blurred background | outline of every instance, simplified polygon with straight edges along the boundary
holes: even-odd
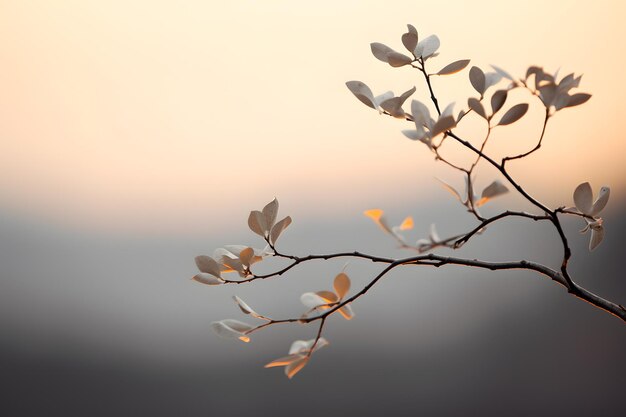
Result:
[[[551,72],[584,74],[580,90],[594,94],[586,105],[564,110],[551,120],[542,150],[509,168],[531,194],[552,207],[570,205],[573,188],[589,180],[596,192],[604,184],[612,186],[611,202],[603,213],[607,234],[600,248],[589,254],[579,219],[564,220],[573,249],[572,276],[583,286],[618,303],[626,303],[622,237],[626,231],[625,143],[620,127],[625,111],[624,56],[616,46],[626,35],[624,6],[618,1],[597,1],[583,8],[575,1],[504,3],[497,1],[397,2],[191,1],[0,1],[0,406],[3,415],[121,416],[280,415],[460,415],[623,415],[626,375],[624,323],[571,296],[550,280],[526,272],[492,272],[451,267],[439,269],[409,268],[392,273],[355,304],[355,320],[331,319],[324,334],[330,343],[290,382],[279,369],[264,370],[262,365],[285,354],[293,340],[314,338],[316,328],[298,325],[272,328],[254,335],[250,344],[220,339],[210,331],[210,322],[225,318],[244,319],[230,298],[238,294],[258,311],[277,318],[301,315],[300,293],[328,288],[345,260],[306,265],[281,278],[243,286],[207,287],[189,280],[196,272],[193,258],[226,244],[263,245],[247,227],[247,213],[278,197],[282,213],[295,219],[280,241],[281,250],[299,255],[356,249],[386,256],[407,256],[361,212],[380,207],[396,225],[408,214],[417,220],[409,240],[425,237],[432,222],[443,237],[475,227],[473,219],[433,178],[439,177],[461,188],[463,179],[434,160],[423,144],[410,142],[400,132],[407,124],[381,115],[359,103],[344,86],[345,80],[363,80],[378,94],[390,89],[398,94],[416,85],[416,98],[427,102],[428,94],[416,70],[390,67],[371,56],[368,43],[378,40],[402,52],[401,35],[411,22],[423,37],[436,32],[442,41],[440,56],[428,62],[433,73],[453,60],[467,58],[487,71],[492,63],[520,76],[529,65],[541,65]],[[490,260],[531,259],[557,268],[560,254],[558,236],[546,225],[508,219],[466,245],[457,255]],[[541,128],[542,110],[537,100],[520,92],[510,100],[531,103],[531,110],[518,124],[495,131],[487,150],[497,156],[522,152],[535,144]],[[465,72],[432,81],[441,103],[457,102],[457,112],[474,93]],[[367,284],[380,267],[352,260],[347,268],[355,289]],[[484,206],[487,216],[509,208],[533,210],[512,192]],[[468,138],[481,138],[485,127],[469,116],[461,131]],[[476,181],[484,187],[498,176],[484,165]],[[469,161],[461,150],[451,145],[444,153],[460,163]]]

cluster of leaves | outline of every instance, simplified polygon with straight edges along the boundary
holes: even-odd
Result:
[[[205,285],[239,284],[281,275],[302,262],[350,256],[389,264],[368,285],[350,297],[351,280],[343,270],[333,280],[333,289],[302,293],[300,300],[306,309],[298,318],[276,319],[258,313],[237,296],[232,297],[242,313],[261,322],[255,325],[233,319],[217,320],[210,325],[219,336],[250,342],[252,333],[274,324],[320,322],[317,336],[309,341],[297,340],[291,345],[287,356],[269,362],[266,367],[282,367],[290,379],[308,363],[313,353],[329,343],[321,334],[327,317],[337,312],[347,320],[354,318],[352,302],[363,294],[393,267],[406,264],[439,266],[449,263],[493,269],[530,269],[545,274],[563,284],[572,293],[626,319],[626,309],[590,294],[572,281],[567,271],[567,261],[571,254],[557,214],[562,213],[579,216],[587,223],[581,232],[591,231],[589,249],[594,250],[604,238],[603,220],[598,216],[608,202],[610,190],[604,186],[595,200],[589,183],[579,184],[573,195],[575,207],[551,210],[530,196],[509,175],[504,165],[507,161],[523,158],[540,148],[549,119],[558,111],[584,103],[590,98],[589,94],[571,92],[580,85],[581,77],[570,74],[560,79],[536,66],[529,67],[523,78],[515,78],[499,67],[492,65],[493,71],[485,72],[475,65],[469,69],[469,82],[478,95],[467,99],[467,106],[454,115],[454,102],[441,109],[432,89],[431,77],[457,74],[470,64],[470,59],[460,59],[444,66],[438,72],[430,73],[426,70],[426,62],[437,56],[441,41],[434,34],[421,40],[416,29],[408,24],[408,30],[400,39],[410,55],[403,54],[381,43],[371,43],[371,51],[377,59],[395,68],[408,67],[421,71],[429,91],[434,111],[425,103],[413,98],[408,112],[403,106],[418,89],[414,86],[397,97],[391,91],[375,96],[367,85],[360,81],[348,81],[346,85],[359,101],[382,114],[410,122],[412,128],[401,132],[409,139],[423,143],[441,161],[463,174],[466,186],[462,192],[444,181],[438,180],[479,222],[477,227],[468,232],[441,239],[433,223],[428,236],[409,244],[404,234],[414,228],[414,219],[409,215],[398,226],[391,226],[380,208],[364,211],[383,231],[394,238],[402,248],[424,253],[438,247],[457,248],[475,235],[482,234],[489,224],[509,216],[519,216],[534,220],[548,220],[555,226],[562,240],[565,252],[560,273],[527,261],[506,264],[437,256],[432,254],[397,260],[377,257],[356,252],[300,257],[281,253],[276,248],[277,240],[292,221],[289,215],[277,222],[279,205],[276,198],[259,210],[250,211],[248,227],[265,241],[262,249],[244,245],[231,245],[216,249],[211,256],[203,255],[194,258],[200,272],[192,279]],[[505,157],[499,164],[484,152],[492,128],[514,124],[527,114],[529,103],[519,103],[507,106],[508,93],[515,88],[524,88],[539,99],[545,108],[543,128],[537,145],[529,151],[519,155]],[[508,211],[485,219],[477,209],[510,189],[499,179],[492,180],[478,195],[474,191],[476,182],[474,171],[480,160],[487,160],[527,200],[541,210],[542,214]],[[487,133],[479,148],[457,136],[453,131],[468,114],[473,112],[487,123]],[[447,161],[440,149],[449,136],[476,154],[476,160],[468,167],[459,166]],[[273,273],[260,275],[252,271],[253,266],[269,257],[277,257],[292,261],[290,265]],[[494,117],[502,112],[502,116],[494,123]]]

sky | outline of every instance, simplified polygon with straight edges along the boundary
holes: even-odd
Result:
[[[500,2],[393,2],[347,1],[343,2],[235,1],[222,4],[201,1],[171,2],[151,1],[97,2],[63,1],[0,2],[0,58],[4,64],[0,80],[0,189],[3,207],[13,213],[80,230],[128,234],[203,234],[230,224],[229,214],[238,216],[276,196],[309,216],[332,216],[338,207],[350,207],[356,214],[366,208],[445,198],[432,178],[439,175],[452,182],[462,180],[434,162],[425,148],[403,137],[404,123],[381,116],[358,103],[343,84],[348,80],[363,80],[377,93],[418,88],[414,98],[427,101],[426,89],[415,70],[390,67],[371,56],[368,43],[378,40],[402,51],[400,37],[409,22],[417,27],[422,37],[435,33],[442,40],[441,55],[430,63],[433,72],[453,60],[467,58],[486,71],[492,63],[520,76],[531,63],[552,72],[584,74],[581,90],[594,94],[585,106],[564,111],[552,120],[542,152],[510,168],[533,192],[550,203],[566,205],[574,187],[587,179],[595,186],[611,185],[616,193],[624,188],[625,169],[620,159],[626,149],[618,127],[624,110],[623,55],[610,49],[623,35],[623,6],[618,2],[599,2],[593,7],[579,7],[576,2],[528,2],[512,11]],[[519,95],[533,105],[525,120],[494,135],[489,148],[496,154],[526,150],[535,142],[541,126],[541,110],[536,98]],[[465,72],[433,81],[443,103],[454,102],[459,110],[473,93]],[[471,119],[463,132],[475,139],[482,137],[484,127]],[[485,170],[485,183],[492,179],[495,173]],[[453,148],[448,154],[463,159]]]
[[[604,213],[606,240],[591,254],[579,218],[563,222],[574,252],[570,265],[575,281],[623,305],[626,300],[620,238],[626,231],[625,143],[621,129],[626,91],[622,78],[625,57],[617,45],[626,37],[622,2],[529,1],[518,4],[495,1],[228,1],[0,1],[0,370],[0,390],[12,393],[3,406],[16,416],[201,415],[318,415],[318,401],[344,416],[415,415],[622,415],[626,340],[622,322],[568,295],[563,288],[533,274],[478,271],[459,268],[405,269],[382,281],[353,306],[357,315],[353,321],[329,320],[325,336],[332,342],[291,382],[278,370],[263,370],[262,365],[286,352],[294,338],[311,338],[315,329],[299,326],[269,329],[246,344],[222,340],[210,331],[210,322],[226,318],[243,319],[230,297],[237,294],[256,309],[281,318],[301,313],[300,293],[330,287],[332,278],[344,267],[358,289],[378,271],[371,264],[345,261],[315,264],[258,285],[207,287],[189,280],[197,272],[192,258],[226,244],[262,244],[247,228],[248,212],[278,197],[281,213],[295,220],[280,240],[285,250],[298,254],[359,250],[384,256],[407,256],[362,213],[371,207],[384,209],[394,225],[410,214],[416,219],[410,240],[426,236],[432,222],[443,236],[472,228],[477,224],[435,180],[435,176],[460,187],[464,180],[434,159],[425,146],[402,136],[407,123],[382,116],[358,102],[345,86],[347,80],[365,81],[375,92],[417,90],[413,98],[427,102],[427,91],[414,69],[390,67],[371,56],[369,42],[381,42],[402,51],[400,37],[410,22],[423,37],[435,33],[441,40],[440,55],[427,63],[432,73],[454,60],[466,58],[487,71],[491,63],[521,76],[530,64],[583,75],[580,90],[594,95],[587,104],[560,112],[550,122],[542,149],[525,160],[509,163],[510,172],[533,196],[552,207],[572,205],[573,188],[585,181],[611,187],[611,199]],[[518,220],[498,224],[460,250],[459,256],[493,259],[530,259],[558,268],[561,252],[558,238],[552,229]],[[497,128],[486,150],[498,157],[532,148],[541,130],[542,112],[538,99],[519,93],[513,99],[532,104],[527,116],[513,126]],[[441,103],[455,102],[459,111],[474,94],[466,71],[432,80]],[[508,209],[533,210],[512,192],[484,206],[486,215]],[[485,132],[480,121],[470,116],[458,132],[477,142]],[[492,169],[480,165],[477,182],[483,186],[498,178]],[[444,150],[454,161],[467,162],[467,155],[454,147]]]

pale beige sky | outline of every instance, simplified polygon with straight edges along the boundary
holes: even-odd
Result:
[[[594,95],[586,105],[559,113],[548,130],[545,148],[530,160],[516,163],[513,171],[535,194],[553,204],[570,204],[571,189],[584,180],[612,186],[616,195],[624,192],[626,169],[623,159],[626,149],[620,123],[626,113],[622,42],[626,37],[624,5],[618,1],[597,1],[583,7],[576,1],[529,1],[517,6],[501,1],[398,2],[362,1],[237,1],[225,2],[189,1],[0,1],[0,208],[55,224],[95,231],[110,230],[132,233],[205,233],[216,228],[245,226],[246,213],[276,196],[293,211],[319,217],[380,206],[388,207],[423,200],[449,198],[432,179],[436,175],[461,183],[451,172],[435,164],[423,145],[406,140],[400,132],[405,124],[376,114],[355,100],[343,84],[354,78],[368,83],[377,93],[390,89],[398,93],[416,85],[415,99],[428,100],[418,73],[407,68],[393,69],[373,58],[368,43],[378,41],[402,50],[400,37],[409,22],[424,36],[435,32],[442,40],[441,55],[430,64],[433,71],[456,59],[471,58],[474,65],[496,64],[518,75],[531,63],[553,71],[584,73],[581,89]],[[491,150],[522,150],[532,143],[540,128],[541,110],[537,107],[518,125],[494,136]],[[472,93],[466,72],[434,81],[442,102],[457,101],[457,110]],[[482,132],[479,126],[465,129],[469,136]],[[484,172],[484,182],[492,179],[490,170]]]

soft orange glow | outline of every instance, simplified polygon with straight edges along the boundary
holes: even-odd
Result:
[[[409,22],[415,24],[422,38],[435,32],[442,40],[441,54],[429,64],[433,73],[456,59],[472,58],[471,64],[488,69],[491,62],[518,76],[532,63],[553,71],[585,73],[580,90],[594,94],[582,107],[565,110],[550,122],[542,150],[526,160],[511,162],[510,171],[537,197],[552,205],[568,205],[573,186],[587,180],[596,186],[607,184],[617,191],[626,185],[625,143],[620,132],[625,110],[626,85],[623,81],[624,53],[597,45],[612,45],[626,36],[623,2],[602,0],[580,7],[568,6],[566,22],[551,17],[564,15],[562,3],[531,0],[502,19],[502,1],[487,0],[478,7],[461,0],[428,3],[400,0],[391,7],[383,2],[319,1],[311,4],[286,0],[222,2],[189,1],[184,8],[172,2],[140,0],[112,1],[65,0],[61,2],[38,0],[26,2],[4,2],[0,8],[0,59],[5,63],[0,78],[0,191],[4,197],[0,208],[67,226],[118,233],[207,233],[239,226],[249,210],[275,194],[286,204],[314,217],[333,216],[339,206],[354,214],[373,204],[403,205],[416,200],[437,198],[433,175],[461,184],[446,167],[435,163],[424,145],[405,139],[400,131],[410,125],[379,114],[356,100],[343,84],[349,80],[363,80],[378,94],[390,89],[398,93],[416,85],[415,97],[426,102],[429,96],[417,73],[407,68],[394,69],[370,56],[369,43],[378,40],[401,51],[400,37]],[[515,125],[495,129],[486,150],[497,156],[532,148],[540,131],[541,111],[535,98],[515,93],[509,99],[532,103],[528,114]],[[458,74],[433,78],[433,86],[443,105],[456,100],[458,112],[473,93],[465,69]],[[484,124],[472,115],[458,133],[477,140],[484,134]],[[458,146],[445,147],[444,154],[455,160],[466,160]],[[488,183],[494,174],[487,167],[478,173],[478,183]],[[530,25],[538,9],[552,25]]]
[[[406,217],[399,227],[400,230],[411,230],[414,226],[414,222],[412,217],[411,216],[407,216],[409,217]]]

